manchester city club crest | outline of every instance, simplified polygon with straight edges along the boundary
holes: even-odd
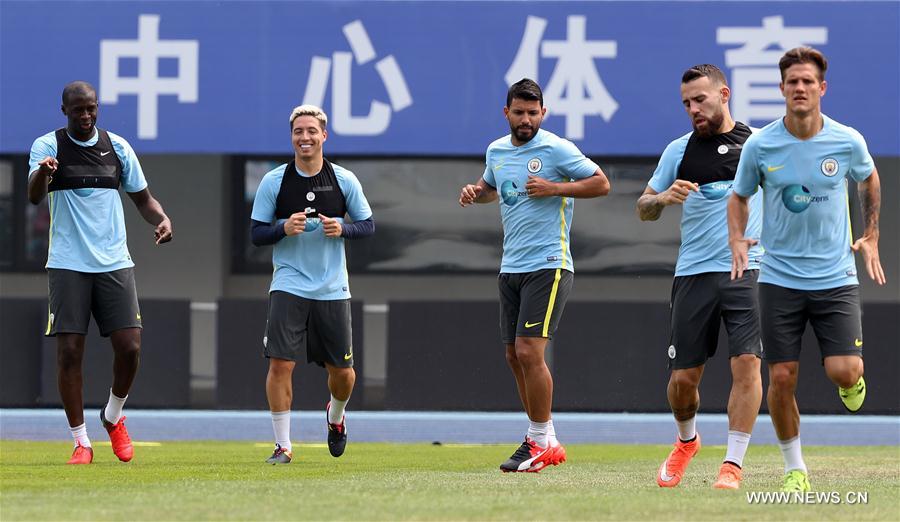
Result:
[[[311,191],[306,194],[306,199],[311,202],[315,200],[315,196],[314,192]]]
[[[538,158],[534,158],[529,160],[527,164],[527,168],[530,173],[534,174],[538,172],[542,169],[542,161]]]
[[[821,170],[824,175],[830,177],[834,176],[838,172],[839,168],[839,164],[836,159],[832,158],[826,158],[821,165]]]

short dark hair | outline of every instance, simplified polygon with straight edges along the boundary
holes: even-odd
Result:
[[[710,64],[700,64],[691,67],[683,73],[681,83],[685,84],[701,77],[707,77],[713,82],[728,86],[725,75],[717,66]]]
[[[528,78],[524,78],[510,86],[507,95],[506,106],[509,107],[514,99],[518,99],[530,101],[536,100],[539,101],[541,107],[543,107],[543,95],[540,86],[534,81]]]
[[[96,97],[96,92],[92,85],[83,81],[73,81],[66,85],[62,93],[62,104],[66,105],[70,97],[77,94],[84,94],[93,93]]]
[[[784,80],[787,69],[794,65],[808,63],[815,65],[819,71],[818,78],[820,82],[824,80],[826,70],[828,66],[826,57],[819,51],[810,47],[797,47],[786,52],[779,61],[782,82]]]

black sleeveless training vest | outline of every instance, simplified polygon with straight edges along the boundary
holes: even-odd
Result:
[[[276,201],[275,215],[276,219],[287,219],[294,213],[303,212],[310,208],[310,214],[322,215],[332,218],[343,218],[347,212],[345,197],[340,188],[332,165],[328,160],[324,160],[322,170],[314,176],[310,177],[303,176],[298,173],[294,161],[290,161],[286,166]]]
[[[85,147],[75,144],[69,137],[64,127],[56,131],[58,170],[52,175],[48,188],[48,192],[59,190],[86,188],[113,189],[118,189],[122,173],[122,166],[113,148],[111,140],[107,131],[97,128],[98,139],[95,145],[89,147]]]
[[[741,122],[735,122],[735,127],[729,132],[708,137],[700,137],[696,131],[690,136],[679,167],[677,178],[704,185],[712,182],[733,180],[743,145],[752,132],[750,128]]]

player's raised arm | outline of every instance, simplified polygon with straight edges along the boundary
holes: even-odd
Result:
[[[642,221],[654,221],[659,218],[665,206],[679,204],[683,204],[689,195],[691,191],[699,191],[699,184],[679,179],[674,182],[669,188],[661,193],[657,193],[654,189],[648,186],[637,202],[637,209],[639,216]]]
[[[538,176],[530,175],[526,184],[526,190],[529,197],[554,197],[594,198],[607,195],[610,190],[610,184],[602,169],[598,168],[592,176],[569,182],[553,182]]]
[[[879,233],[879,220],[881,195],[880,179],[876,168],[869,177],[862,181],[858,182],[858,193],[865,218],[865,228],[864,235],[855,241],[851,247],[854,251],[862,254],[867,273],[879,285],[885,284],[886,278],[880,260],[878,247]]]
[[[58,162],[56,158],[48,156],[38,163],[39,168],[31,172],[28,179],[28,196],[31,203],[37,205],[46,197],[47,193],[48,185],[52,176],[58,168]]]

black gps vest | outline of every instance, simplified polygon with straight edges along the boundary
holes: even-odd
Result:
[[[686,146],[678,172],[677,178],[702,185],[719,181],[730,181],[734,179],[743,144],[752,133],[751,129],[741,122],[736,122],[734,128],[729,132],[708,137],[700,137],[696,131],[690,137]]]
[[[298,174],[294,161],[290,161],[286,166],[279,191],[276,200],[275,215],[276,219],[287,219],[294,213],[307,211],[312,216],[323,215],[332,218],[343,218],[347,211],[345,198],[339,186],[333,167],[329,161],[324,160],[322,170],[314,176],[308,177]]]
[[[71,140],[64,127],[56,131],[58,170],[52,175],[48,188],[48,192],[59,190],[86,188],[113,189],[118,189],[122,172],[122,167],[107,131],[97,128],[98,139],[94,146],[85,147],[78,145]]]

